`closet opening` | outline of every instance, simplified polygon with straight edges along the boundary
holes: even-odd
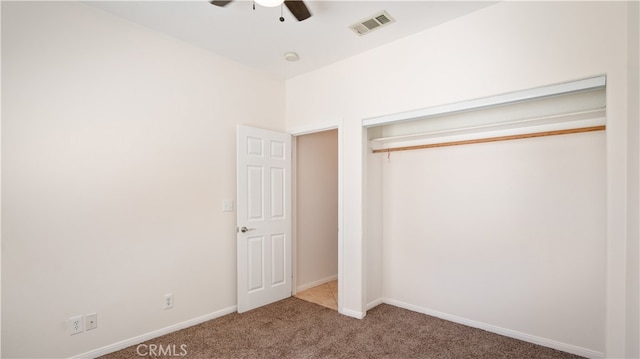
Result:
[[[377,203],[367,207],[367,244],[379,248],[379,256],[371,263],[379,263],[384,270],[376,284],[382,289],[366,300],[373,303],[378,298],[387,303],[512,337],[567,351],[567,346],[557,347],[558,343],[568,343],[576,354],[604,352],[607,282],[607,180],[606,77],[593,78],[463,102],[363,120],[368,139],[367,164],[367,203]]]
[[[296,136],[295,167],[295,202],[296,214],[294,230],[295,234],[295,297],[336,310],[338,309],[338,172],[338,129],[331,130]]]

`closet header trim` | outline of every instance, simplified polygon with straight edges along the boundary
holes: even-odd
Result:
[[[363,127],[371,127],[420,119],[435,116],[502,105],[552,96],[594,89],[601,88],[606,86],[606,75],[595,77],[530,89],[465,101],[437,106],[416,110],[401,113],[369,118],[362,120]]]

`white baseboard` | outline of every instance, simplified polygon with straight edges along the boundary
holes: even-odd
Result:
[[[367,311],[379,305],[384,303],[384,299],[383,298],[379,298],[371,302],[366,305],[366,309]]]
[[[429,309],[387,298],[383,298],[382,301],[387,304],[428,315],[436,317],[449,321],[484,330],[498,334],[562,351],[581,356],[594,359],[600,359],[605,357],[604,353],[549,339],[543,338],[528,334],[468,319],[445,313]]]
[[[339,309],[339,313],[346,316],[352,317],[358,319],[363,319],[366,315],[367,314],[359,311],[355,311],[348,309],[344,309],[340,310]]]
[[[335,275],[324,278],[308,283],[301,285],[296,287],[296,291],[299,292],[327,283],[338,279],[338,275]]]
[[[77,355],[72,357],[73,359],[88,358],[94,358],[118,351],[126,348],[167,334],[193,326],[237,311],[237,306],[233,306],[182,322],[128,339]]]

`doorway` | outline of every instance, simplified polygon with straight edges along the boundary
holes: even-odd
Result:
[[[295,239],[294,254],[295,258],[294,277],[294,293],[296,297],[337,310],[338,296],[338,199],[339,195],[338,176],[339,167],[338,162],[338,130],[329,130],[294,137],[296,145],[294,202],[296,214],[294,224]]]

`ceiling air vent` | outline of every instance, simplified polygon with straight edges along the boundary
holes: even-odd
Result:
[[[396,21],[385,11],[380,11],[382,12],[377,13],[350,26],[350,28],[359,35],[363,35],[392,23]]]

